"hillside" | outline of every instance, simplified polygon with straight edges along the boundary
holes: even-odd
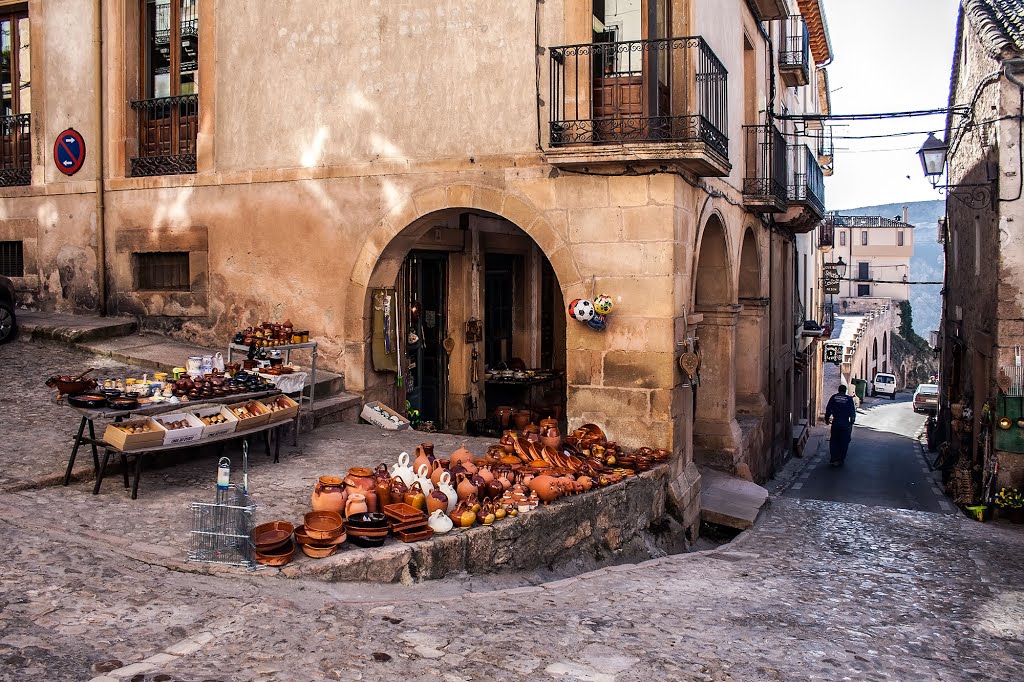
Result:
[[[943,278],[943,247],[937,241],[937,221],[944,213],[944,199],[932,201],[907,203],[909,223],[914,225],[914,253],[911,259],[910,280],[940,282]],[[929,285],[912,285],[910,293],[915,333],[928,340],[930,331],[938,329],[941,312],[941,284]],[[886,204],[838,210],[839,215],[876,215],[886,217],[902,217],[902,204]]]

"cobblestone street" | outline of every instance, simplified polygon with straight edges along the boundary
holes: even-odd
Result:
[[[146,473],[139,500],[130,501],[114,474],[95,498],[88,484],[29,486],[25,483],[62,470],[74,415],[52,403],[44,376],[104,362],[57,346],[14,344],[2,347],[5,449],[8,489],[0,494],[6,522],[0,531],[7,552],[0,580],[0,680],[311,680],[315,679],[584,680],[1020,680],[1024,673],[1024,536],[1019,525],[973,523],[962,516],[776,496],[754,529],[720,549],[613,566],[567,579],[541,573],[454,577],[412,585],[377,585],[284,579],[274,570],[216,576],[185,572],[175,565],[184,549],[188,500],[201,496],[211,474],[207,457]],[[303,445],[273,466],[259,454],[251,481],[281,513],[308,501],[308,483],[325,457],[369,454],[353,429],[330,427],[303,436]],[[435,434],[440,447],[453,447],[457,439]]]

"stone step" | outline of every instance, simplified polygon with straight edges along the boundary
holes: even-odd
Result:
[[[136,319],[127,317],[106,317],[53,313],[24,310],[17,310],[16,314],[19,330],[19,337],[25,340],[46,341],[54,341],[73,344],[120,337],[134,333],[138,327]]]
[[[720,471],[701,467],[701,517],[703,521],[742,530],[750,529],[768,500],[768,491],[761,486],[746,480],[734,477]]]
[[[303,432],[331,424],[342,423],[354,424],[358,422],[363,403],[361,396],[354,394],[342,392],[329,397],[315,400],[311,412],[305,412],[301,415],[299,428]]]

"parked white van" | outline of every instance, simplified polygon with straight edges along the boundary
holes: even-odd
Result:
[[[891,399],[895,400],[896,386],[896,379],[895,375],[887,373],[877,373],[874,378],[871,394],[873,398],[879,395],[887,396]]]

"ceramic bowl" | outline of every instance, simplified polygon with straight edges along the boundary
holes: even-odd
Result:
[[[348,517],[346,524],[350,528],[378,529],[387,527],[387,518],[383,513],[375,512],[366,512],[354,514]]]
[[[251,536],[257,552],[264,553],[278,548],[287,543],[291,536],[294,530],[294,525],[286,521],[272,521],[267,523],[261,524],[255,527]]]
[[[316,540],[330,540],[339,536],[343,531],[343,521],[341,515],[336,512],[326,511],[316,511],[307,513],[304,517],[304,524],[305,534]]]
[[[361,547],[370,548],[381,547],[384,543],[387,537],[373,537],[373,538],[354,536],[350,536],[350,542]]]
[[[306,555],[312,558],[325,558],[334,554],[338,549],[338,545],[318,546],[304,544],[300,544],[301,551]]]
[[[255,554],[255,560],[259,563],[269,566],[283,566],[291,561],[295,552],[295,546],[290,540],[280,547],[264,553],[257,551]]]

